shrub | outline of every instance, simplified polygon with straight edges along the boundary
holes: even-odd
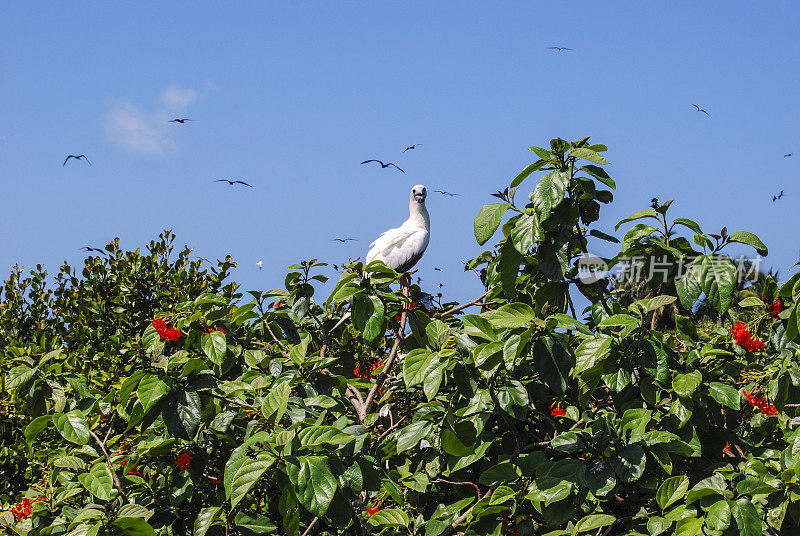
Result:
[[[599,534],[760,535],[797,527],[798,507],[798,316],[799,274],[780,285],[768,277],[759,296],[742,296],[736,264],[721,252],[731,242],[748,244],[764,255],[767,248],[750,232],[705,233],[694,220],[667,217],[672,204],[656,202],[619,223],[637,222],[624,235],[619,256],[591,261],[615,266],[640,257],[623,271],[645,270],[639,300],[584,271],[590,238],[620,242],[593,226],[616,185],[603,168],[606,146],[555,139],[549,149],[531,147],[537,157],[475,217],[474,234],[481,245],[499,236],[494,247],[466,263],[479,275],[486,292],[466,304],[439,304],[417,286],[398,287],[399,274],[381,264],[350,263],[326,300],[314,300],[324,263],[313,260],[290,266],[283,289],[251,292],[247,303],[234,284],[223,285],[233,263],[229,258],[209,273],[184,250],[171,262],[173,236],[165,232],[145,256],[110,243],[104,255],[88,258],[81,278],[65,264],[50,292],[41,266],[24,280],[17,269],[0,290],[0,339],[2,343],[2,523],[15,532],[34,534],[352,534]],[[692,309],[703,296],[722,322],[699,330]],[[531,174],[544,172],[526,201],[518,202],[518,189]],[[580,319],[572,299],[576,290],[591,302]]]

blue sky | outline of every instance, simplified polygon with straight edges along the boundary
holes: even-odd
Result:
[[[139,2],[133,10],[116,3],[8,3],[0,27],[0,271],[43,263],[54,273],[62,260],[81,265],[84,245],[100,246],[118,235],[126,248],[142,247],[163,228],[170,228],[200,256],[215,258],[230,254],[241,264],[233,276],[246,290],[280,287],[287,264],[315,257],[332,263],[364,255],[374,237],[406,219],[408,190],[417,183],[462,194],[452,198],[430,193],[431,243],[420,265],[423,287],[461,301],[477,295],[479,285],[460,263],[481,251],[472,234],[472,220],[482,205],[535,157],[526,147],[545,144],[554,136],[577,139],[587,135],[608,146],[609,172],[619,185],[614,204],[601,212],[600,228],[610,233],[618,220],[648,205],[650,198],[676,199],[670,214],[694,218],[708,231],[745,229],[757,233],[771,249],[767,262],[786,275],[800,252],[797,229],[800,110],[798,106],[800,8],[793,2],[662,3],[577,1],[566,3],[504,2],[240,2],[224,7],[208,2]],[[407,173],[358,164],[369,157],[394,161]],[[220,178],[242,179],[254,185],[252,190],[211,182]],[[66,155],[84,153],[92,161],[60,165]],[[339,235],[359,239],[344,245],[330,240]],[[166,122],[175,116],[195,119],[183,125]],[[546,50],[555,45],[573,48],[572,53]],[[710,111],[708,117],[693,110],[693,102]],[[403,148],[416,142],[423,145],[403,155]],[[782,188],[786,194],[778,203],[771,200]],[[730,253],[752,253],[734,246]],[[598,243],[598,253],[612,252]]]

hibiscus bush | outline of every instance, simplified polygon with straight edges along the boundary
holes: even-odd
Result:
[[[228,258],[209,271],[185,249],[175,254],[173,235],[166,232],[144,252],[121,250],[117,241],[86,261],[81,274],[66,264],[52,280],[41,266],[26,276],[16,268],[0,289],[0,526],[11,533],[39,535],[373,534],[476,535],[729,535],[794,534],[800,519],[800,462],[799,273],[782,283],[762,274],[741,285],[744,264],[729,257],[731,243],[765,256],[768,248],[749,231],[706,233],[695,220],[673,216],[671,202],[653,204],[618,223],[630,227],[620,239],[596,227],[602,205],[612,202],[615,184],[605,169],[604,145],[554,139],[549,148],[531,147],[537,157],[477,213],[473,230],[478,243],[492,246],[466,263],[484,288],[478,297],[463,304],[443,302],[380,263],[347,265],[329,295],[317,298],[327,267],[315,259],[290,266],[282,288],[244,293],[227,280],[234,261]],[[588,254],[599,240],[620,253],[605,259]],[[527,197],[519,193],[538,176]]]

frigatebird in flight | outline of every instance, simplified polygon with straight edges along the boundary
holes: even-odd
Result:
[[[94,251],[104,255],[107,253],[105,251],[97,248],[94,248],[89,246],[85,246],[81,248],[79,248],[87,252],[91,252]]]
[[[416,149],[417,146],[421,146],[422,145],[421,143],[417,143],[407,147],[408,148],[404,149],[403,153],[407,152],[405,151]]]
[[[91,165],[91,163],[85,155],[81,154],[82,155],[68,155],[65,159],[62,165],[62,167],[66,165],[67,161],[71,158],[73,158],[77,160],[84,159]]]
[[[696,111],[704,113],[708,116],[709,114],[706,110],[695,104],[691,104],[698,110]]]
[[[573,51],[573,49],[565,47],[555,46],[551,46],[553,47],[546,47],[550,50],[563,51]]]
[[[784,194],[784,192],[785,191],[781,190],[778,196],[773,195],[773,199],[772,201],[774,202],[782,198]]]
[[[458,196],[461,194],[456,193],[452,193],[447,191],[435,190],[433,190],[434,192],[439,193],[443,195],[450,196]]]
[[[787,158],[793,156],[793,153],[788,153],[784,155],[784,158]]]
[[[213,181],[216,182],[225,182],[229,183],[230,187],[236,184],[241,184],[245,186],[253,188],[252,187],[252,185],[243,181],[237,180],[220,179],[218,180]]]
[[[337,241],[343,243],[345,243],[349,241],[356,241],[356,239],[347,237],[349,238],[335,238],[330,241]]]
[[[404,171],[395,164],[391,162],[385,163],[379,160],[375,159],[365,161],[361,162],[362,165],[371,162],[376,162],[380,164],[382,168],[386,168],[390,166],[394,167],[398,170],[404,173]]]
[[[178,118],[174,119],[167,122],[175,122],[183,124],[184,123],[187,121],[193,121],[193,119],[185,118]]]

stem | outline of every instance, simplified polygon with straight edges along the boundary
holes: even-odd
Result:
[[[479,496],[477,501],[470,506],[470,508],[461,515],[448,527],[442,532],[441,536],[452,536],[459,525],[463,523],[467,519],[478,502],[489,497],[495,486],[491,486],[483,496]]]
[[[303,533],[302,536],[306,536],[308,535],[319,520],[319,518],[315,517]]]
[[[120,481],[114,469],[111,461],[105,446],[105,442],[98,437],[92,430],[89,430],[89,433],[95,441],[103,454],[110,471],[111,471],[114,485],[119,492],[121,496],[127,499],[127,497],[123,489]]]
[[[488,290],[477,298],[471,301],[453,308],[440,314],[438,318],[443,318],[447,316],[451,315],[468,307],[479,304],[482,299],[486,297],[489,292]]]

